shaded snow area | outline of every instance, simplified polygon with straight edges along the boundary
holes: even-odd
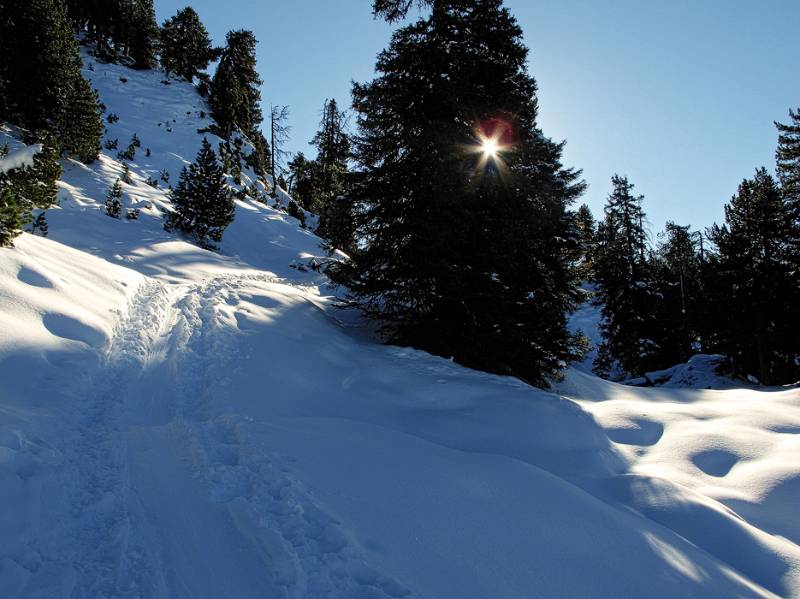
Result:
[[[800,498],[800,397],[799,391],[712,390],[624,387],[574,369],[552,394],[507,378],[478,373],[421,352],[379,345],[355,314],[334,308],[334,292],[322,274],[299,267],[324,257],[318,239],[281,211],[250,200],[240,201],[219,253],[204,251],[162,231],[161,214],[170,207],[163,190],[145,184],[146,177],[192,160],[202,140],[202,102],[185,83],[163,86],[160,75],[97,64],[88,71],[106,106],[121,118],[108,129],[124,146],[135,131],[143,143],[131,165],[132,183],[123,185],[125,207],[141,208],[139,221],[112,220],[102,212],[105,191],[123,171],[112,150],[90,167],[67,161],[57,209],[49,210],[50,238],[21,235],[14,248],[0,251],[0,598],[415,598],[462,599],[560,597],[800,597],[800,532],[796,507]]]

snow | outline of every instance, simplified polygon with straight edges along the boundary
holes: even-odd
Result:
[[[800,597],[800,532],[795,508],[800,498],[800,392],[790,389],[696,388],[710,379],[683,376],[681,385],[643,389],[613,384],[574,367],[553,393],[532,388],[517,380],[475,372],[423,352],[378,344],[357,314],[333,307],[338,289],[307,264],[328,260],[317,238],[282,211],[250,199],[237,202],[236,217],[215,254],[163,232],[161,215],[170,208],[166,193],[145,183],[166,167],[175,183],[180,166],[193,159],[203,136],[202,102],[187,83],[162,84],[160,74],[97,64],[87,74],[118,121],[108,131],[124,147],[135,131],[143,142],[130,166],[133,184],[124,184],[123,207],[141,208],[139,221],[111,220],[102,211],[105,192],[123,170],[111,150],[89,167],[67,160],[59,192],[61,207],[49,210],[50,238],[22,234],[13,249],[0,249],[0,570],[0,597],[282,598],[691,597]],[[597,331],[591,307],[579,314],[584,332]]]
[[[8,156],[4,157],[0,157],[0,174],[5,174],[13,170],[24,167],[33,167],[35,155],[42,151],[43,146],[40,144],[32,144],[21,149],[9,152]]]

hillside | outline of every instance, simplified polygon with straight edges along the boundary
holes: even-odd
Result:
[[[66,160],[59,192],[60,207],[48,211],[49,238],[23,234],[13,248],[0,251],[0,597],[322,598],[653,597],[800,597],[800,530],[796,513],[800,492],[800,390],[626,388],[575,369],[550,393],[512,379],[476,372],[416,350],[380,345],[356,314],[333,307],[338,290],[309,264],[327,260],[319,239],[283,211],[250,198],[239,200],[218,254],[200,249],[163,230],[162,214],[170,207],[164,188],[146,184],[167,169],[172,181],[196,153],[210,123],[203,100],[186,83],[161,84],[162,74],[87,61],[85,71],[110,113],[120,116],[105,136],[125,146],[135,132],[143,144],[130,164],[132,184],[123,184],[125,208],[140,208],[138,221],[112,220],[102,212],[105,193],[124,169],[109,149],[91,166]],[[256,182],[252,172],[243,172],[244,185]],[[18,148],[7,128],[1,135]]]

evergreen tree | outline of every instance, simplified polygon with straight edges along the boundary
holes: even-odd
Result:
[[[85,163],[91,163],[99,156],[101,145],[101,140],[104,130],[101,117],[99,97],[96,91],[91,88],[87,80],[79,75],[74,81],[71,102],[66,106],[58,129],[64,150],[70,155]]]
[[[133,62],[133,67],[137,69],[153,69],[156,65],[160,31],[156,19],[153,0],[132,0],[132,11],[129,54]]]
[[[574,220],[577,233],[578,248],[579,274],[582,280],[594,280],[593,263],[593,258],[595,242],[596,228],[596,223],[592,212],[587,204],[582,204],[575,213]]]
[[[173,73],[190,82],[203,71],[207,68],[214,55],[210,38],[207,31],[195,10],[190,7],[182,8],[175,16],[163,22],[161,33],[161,64],[167,73]]]
[[[661,235],[652,266],[656,289],[657,309],[657,329],[655,333],[659,365],[665,367],[684,362],[699,349],[705,300],[702,284],[702,262],[697,235],[693,234],[688,226],[681,226],[668,221],[665,230]]]
[[[778,177],[781,185],[782,191],[791,203],[793,212],[796,210],[800,211],[800,110],[789,110],[790,124],[775,123],[779,133],[778,147],[776,153]],[[800,214],[794,212],[793,218],[800,219]]]
[[[317,172],[314,178],[313,203],[313,211],[319,214],[320,218],[316,233],[328,241],[331,248],[338,248],[348,252],[353,243],[354,229],[352,219],[351,203],[345,197],[346,192],[345,185],[348,174],[348,161],[350,154],[350,141],[346,131],[346,114],[339,110],[335,99],[325,101],[320,128],[311,143],[317,148],[317,157],[314,164]]]
[[[113,218],[119,219],[121,210],[121,199],[123,195],[120,179],[118,177],[114,184],[108,191],[106,195],[105,207],[107,215]]]
[[[210,143],[204,138],[202,147],[194,163],[183,169],[177,186],[171,193],[171,200],[175,210],[169,215],[165,228],[170,231],[175,230],[190,235],[203,247],[210,249],[214,248],[214,243],[220,242],[225,229],[233,220],[235,208],[232,196],[225,182],[225,174]]]
[[[412,7],[416,6],[420,8],[433,4],[435,0],[373,0],[373,14],[377,17],[381,17],[390,22],[395,22],[400,20],[405,17]]]
[[[443,0],[434,4],[431,15],[395,32],[390,45],[378,58],[376,80],[354,86],[353,92],[359,130],[354,153],[358,166],[352,193],[358,225],[359,249],[339,275],[352,287],[350,302],[378,321],[389,342],[416,346],[478,368],[519,376],[542,385],[575,355],[578,340],[567,332],[565,316],[577,299],[573,266],[567,246],[573,227],[566,208],[584,190],[577,173],[560,165],[562,146],[547,139],[537,127],[536,83],[526,69],[527,53],[519,26],[499,0]],[[501,154],[481,151],[481,138],[496,140]]]
[[[55,142],[52,136],[43,136],[41,150],[33,157],[33,166],[4,170],[0,170],[0,246],[10,245],[26,223],[30,222],[33,209],[45,209],[55,202],[57,189],[56,182],[62,173]]]
[[[800,354],[800,345],[797,340],[793,301],[795,291],[790,253],[794,235],[789,208],[776,181],[765,169],[757,169],[753,179],[745,179],[740,185],[737,193],[725,207],[725,224],[711,227],[710,236],[717,248],[717,254],[711,256],[707,287],[714,290],[714,310],[723,316],[714,336],[710,339],[712,349],[729,357],[734,373],[742,375],[756,373],[762,384],[776,384],[796,381],[800,376],[797,358]]]
[[[792,316],[793,328],[797,329],[800,325],[800,110],[789,110],[790,124],[775,123],[779,132],[778,145],[776,153],[777,165],[776,169],[778,176],[791,230],[787,258],[791,265],[794,293],[790,301]]]
[[[0,22],[0,52],[4,56],[26,57],[25,60],[0,60],[0,78],[3,82],[3,98],[0,102],[0,119],[7,120],[32,130],[49,130],[55,134],[63,149],[84,162],[91,162],[99,154],[102,126],[97,96],[81,73],[82,64],[72,28],[62,0],[6,0]]]
[[[226,40],[226,46],[222,52],[219,64],[211,84],[209,101],[212,109],[212,115],[222,135],[228,139],[236,126],[248,136],[256,132],[263,119],[260,106],[260,94],[259,87],[262,82],[256,70],[256,39],[252,32],[244,30],[228,32]]]
[[[301,204],[303,208],[311,212],[314,205],[314,175],[316,170],[316,164],[306,158],[302,152],[298,152],[295,156],[288,164],[289,172],[289,187],[288,191],[292,196],[296,200]]]
[[[597,299],[602,306],[601,330],[603,338],[595,365],[595,372],[606,377],[617,370],[616,374],[639,375],[658,365],[658,348],[655,340],[656,322],[654,311],[656,299],[651,270],[647,260],[646,235],[643,224],[645,216],[642,207],[643,196],[633,194],[633,186],[626,177],[615,175],[612,179],[613,189],[607,200],[604,219],[597,229],[594,267],[598,285]]]

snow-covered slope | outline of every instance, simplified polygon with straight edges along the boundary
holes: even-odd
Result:
[[[475,372],[418,351],[379,345],[356,315],[336,309],[325,275],[298,266],[325,258],[318,239],[283,212],[250,200],[241,201],[218,254],[204,251],[162,231],[160,216],[169,200],[144,180],[192,160],[202,140],[202,102],[186,84],[162,85],[160,75],[96,63],[89,75],[118,121],[108,128],[123,147],[135,131],[142,141],[124,201],[143,210],[139,221],[112,220],[102,213],[103,195],[122,170],[112,150],[90,167],[67,162],[61,188],[61,208],[49,211],[50,239],[23,235],[14,247],[0,252],[0,597],[324,598],[651,597],[800,597],[800,541],[793,508],[800,498],[800,396],[798,392],[708,391],[624,388],[572,370],[555,395],[506,378]]]

